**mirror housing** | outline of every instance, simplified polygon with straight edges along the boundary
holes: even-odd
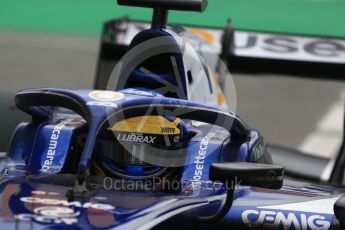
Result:
[[[251,163],[243,162],[225,162],[223,163],[213,163],[210,167],[209,179],[213,181],[230,182],[235,182],[240,185],[244,185],[272,189],[281,189],[283,182],[284,168],[278,165],[266,164]]]
[[[345,226],[345,195],[341,197],[335,202],[333,209],[334,209],[334,212],[337,219],[340,223],[341,227],[344,228]]]
[[[219,163],[212,163],[210,167],[209,179],[213,181],[218,181],[226,183],[227,189],[226,199],[223,206],[221,208],[217,213],[211,216],[203,217],[198,217],[199,221],[206,223],[213,223],[223,218],[228,212],[231,209],[234,197],[235,187],[236,184],[257,187],[272,189],[279,189],[282,187],[283,183],[284,168],[278,165],[266,164],[251,163],[245,162],[223,162]]]

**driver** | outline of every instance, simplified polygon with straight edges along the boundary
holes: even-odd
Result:
[[[115,178],[121,178],[135,180],[141,180],[157,178],[169,179],[177,177],[176,168],[168,168],[165,161],[169,155],[170,150],[184,151],[185,140],[183,141],[184,128],[183,121],[178,118],[169,118],[161,116],[140,116],[123,120],[116,123],[112,126],[105,129],[97,142],[94,155],[95,159],[93,162],[93,171],[96,176],[105,176]],[[159,159],[154,157],[159,155]]]

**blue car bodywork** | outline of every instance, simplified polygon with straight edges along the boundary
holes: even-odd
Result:
[[[222,109],[181,100],[177,100],[156,95],[146,95],[122,92],[123,98],[110,103],[96,103],[89,95],[94,90],[33,89],[19,92],[16,99],[20,108],[36,117],[50,117],[42,122],[35,121],[19,125],[13,137],[7,158],[3,160],[1,175],[1,224],[6,229],[16,228],[23,229],[66,229],[110,229],[114,228],[125,229],[147,229],[156,227],[161,229],[190,228],[236,228],[319,229],[331,229],[340,223],[334,218],[333,203],[342,196],[343,190],[324,186],[287,181],[280,190],[267,189],[236,185],[234,202],[232,208],[222,220],[212,224],[202,222],[197,218],[211,215],[218,212],[226,196],[226,190],[221,183],[214,183],[208,180],[210,163],[220,161],[233,161],[256,162],[261,158],[258,153],[265,154],[255,148],[261,148],[262,138],[256,130],[250,130],[250,138],[243,142],[231,141],[231,136],[220,129],[212,129],[218,134],[209,137],[208,129],[201,127],[199,133],[190,140],[186,162],[182,172],[181,185],[176,193],[160,192],[126,191],[126,186],[117,186],[112,181],[104,182],[102,189],[95,189],[87,196],[76,197],[74,201],[68,201],[65,195],[68,188],[69,175],[64,174],[71,163],[68,155],[77,154],[71,150],[71,139],[89,121],[89,133],[93,126],[92,122],[96,123],[95,128],[112,114],[141,105],[152,105],[192,107],[201,111],[218,111],[234,119],[239,119],[233,114]],[[69,97],[83,109],[73,108],[81,116],[63,113],[52,116],[54,110],[50,106],[64,106],[58,102],[51,102],[52,97]],[[79,163],[88,165],[93,146],[86,143],[84,150]],[[206,157],[198,158],[200,146],[207,141]],[[202,164],[201,175],[196,178],[196,163]],[[60,175],[60,180],[43,180],[52,175]],[[227,130],[234,133],[243,131],[241,124],[237,124],[237,130]],[[42,98],[40,102],[34,103],[29,102],[38,95]],[[97,129],[89,137],[96,139]],[[195,189],[191,185],[197,181],[199,186]],[[50,149],[55,154],[47,154]]]
[[[343,197],[345,190],[323,185],[315,185],[286,180],[280,189],[261,188],[242,184],[240,180],[230,184],[210,180],[213,162],[242,162],[270,165],[272,161],[259,131],[250,128],[235,114],[224,106],[224,96],[212,77],[217,74],[211,73],[205,61],[208,54],[203,48],[204,42],[191,36],[181,27],[166,28],[167,8],[202,11],[206,6],[206,1],[197,0],[187,1],[166,1],[164,6],[159,5],[164,1],[118,0],[122,4],[155,7],[152,28],[141,32],[132,39],[128,53],[134,46],[152,39],[164,37],[169,55],[161,55],[147,63],[160,74],[155,74],[139,69],[129,62],[133,71],[128,71],[129,78],[117,79],[120,84],[110,90],[74,90],[51,88],[29,89],[18,92],[15,99],[18,108],[32,116],[32,121],[19,124],[15,131],[6,156],[0,163],[0,229],[177,229],[248,229],[335,229],[341,227],[333,209],[334,204]],[[183,131],[189,138],[184,139],[183,157],[176,157],[179,152],[172,152],[170,165],[154,165],[162,168],[179,170],[175,189],[133,189],[129,180],[121,180],[95,175],[92,171],[96,148],[103,131],[113,126],[116,122],[133,117],[146,115],[147,110],[152,115],[181,119],[185,125]],[[125,165],[122,169],[132,176],[154,174],[156,169],[141,166]],[[230,190],[234,191],[232,205],[221,219],[211,222],[205,220],[221,212],[227,204]],[[163,81],[175,86],[182,82],[175,92],[154,90],[161,87]],[[181,35],[186,33],[190,40],[195,40],[192,46],[187,46]],[[227,56],[232,44],[227,45],[222,56]],[[134,133],[126,138],[131,141],[139,140]],[[165,66],[165,60],[172,60],[173,68]],[[117,39],[116,34],[110,34],[110,38]],[[153,142],[153,138],[146,140],[146,144]],[[230,29],[226,39],[231,37]],[[150,181],[153,188],[156,181]],[[201,84],[192,86],[200,80]],[[191,53],[194,58],[187,57]]]

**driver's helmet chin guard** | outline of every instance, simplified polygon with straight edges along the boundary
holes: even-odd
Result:
[[[185,143],[183,140],[184,128],[183,121],[178,118],[172,118],[156,115],[147,115],[134,117],[122,120],[109,127],[104,130],[102,135],[98,138],[94,155],[93,168],[95,176],[102,176],[133,180],[143,180],[160,178],[165,179],[173,177],[173,172],[176,172],[176,168],[168,168],[164,163],[156,162],[154,163],[144,160],[151,155],[160,155],[162,159],[170,153],[174,154],[176,151],[185,151]]]

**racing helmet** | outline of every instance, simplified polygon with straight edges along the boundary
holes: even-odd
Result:
[[[185,128],[182,120],[178,118],[170,118],[158,115],[154,116],[141,116],[125,119],[116,123],[112,126],[105,128],[101,135],[97,141],[95,151],[95,160],[93,166],[96,176],[108,176],[114,178],[137,179],[147,179],[157,177],[162,177],[168,175],[171,171],[164,160],[168,158],[171,150],[177,151],[183,154],[185,141],[183,136]]]

